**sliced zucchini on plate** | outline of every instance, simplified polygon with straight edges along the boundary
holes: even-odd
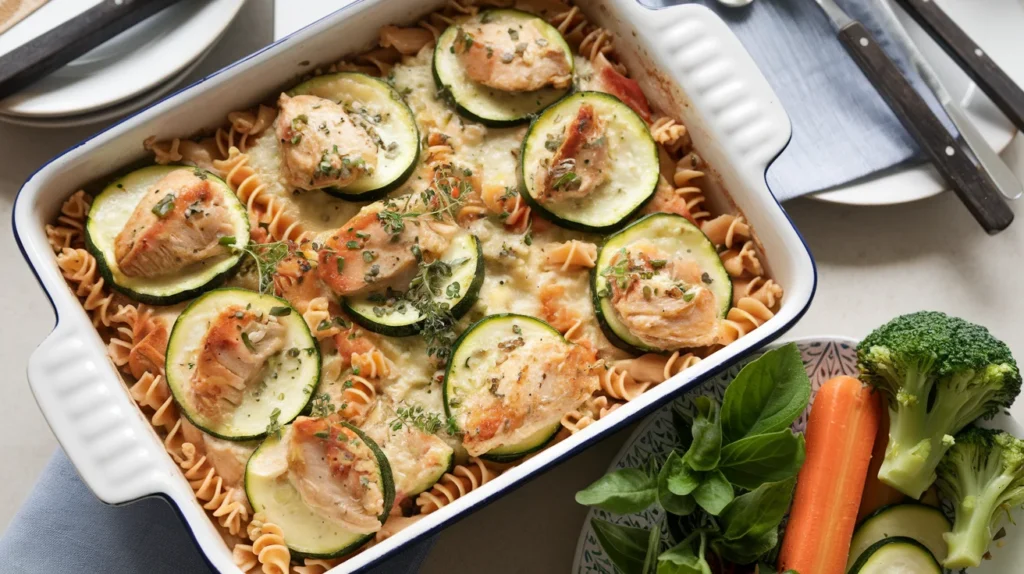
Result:
[[[484,279],[484,261],[479,241],[474,235],[462,233],[455,237],[440,259],[450,267],[450,274],[442,285],[437,286],[432,300],[449,306],[453,317],[457,319],[464,315],[475,303]],[[343,304],[346,312],[354,321],[368,330],[388,336],[402,337],[418,334],[425,318],[415,304],[409,301],[405,293],[379,291],[355,297],[344,297]]]
[[[946,558],[947,546],[942,534],[952,531],[952,525],[939,508],[914,502],[889,505],[881,508],[864,519],[856,528],[851,542],[847,571],[851,569],[853,565],[868,548],[883,539],[899,536],[912,538],[925,546],[940,564]]]
[[[341,420],[307,418],[303,417],[266,438],[249,459],[245,474],[246,494],[254,511],[264,513],[268,522],[278,525],[293,556],[309,558],[332,558],[349,554],[370,540],[389,515],[395,499],[394,483],[389,462],[377,444],[359,429]]]
[[[713,342],[719,320],[725,317],[732,304],[732,282],[713,244],[697,227],[684,217],[675,214],[657,213],[643,217],[621,231],[608,237],[600,249],[590,278],[595,310],[604,334],[618,347],[638,353],[671,351],[682,348],[704,346]],[[634,312],[647,319],[633,322],[625,319],[620,310]],[[623,296],[616,303],[616,292]],[[648,330],[639,333],[640,326]]]
[[[551,106],[533,121],[523,141],[520,156],[520,174],[525,200],[542,215],[560,226],[581,231],[606,232],[619,228],[642,208],[655,192],[660,172],[657,148],[646,123],[628,106],[613,96],[602,92],[578,92]]]
[[[890,537],[877,542],[865,550],[849,570],[850,574],[942,574],[943,570],[929,550],[915,540],[907,537]]]
[[[572,50],[558,30],[537,16],[516,10],[500,9],[484,11],[463,22],[449,26],[439,37],[434,51],[433,72],[438,89],[448,96],[460,114],[495,128],[525,123],[533,116],[570,92],[574,62]],[[564,53],[566,70],[563,76],[568,76],[568,82],[562,88],[551,85],[525,91],[502,89],[472,79],[462,58],[475,58],[477,69],[491,69],[500,74],[503,66],[512,67],[519,66],[524,56],[531,56],[531,61],[551,60],[546,56],[535,57],[531,52],[537,50],[558,50]],[[545,72],[539,69],[536,78]]]
[[[117,290],[140,302],[155,305],[169,305],[189,299],[222,283],[238,266],[244,254],[220,243],[219,237],[232,236],[236,246],[249,243],[249,219],[246,209],[226,183],[212,174],[198,168],[183,166],[150,166],[132,172],[112,182],[94,200],[88,214],[85,229],[86,246],[95,258],[105,280]]]
[[[369,174],[363,174],[352,183],[343,187],[327,187],[322,190],[340,198],[355,201],[375,201],[400,186],[415,170],[419,153],[419,133],[414,115],[399,93],[384,81],[361,73],[345,72],[316,77],[297,86],[288,92],[289,96],[310,95],[330,100],[342,105],[352,118],[367,132],[378,147],[376,168]],[[320,129],[317,125],[308,129]]]
[[[498,461],[513,460],[540,449],[552,439],[559,429],[562,416],[574,408],[597,387],[596,377],[590,374],[586,353],[576,345],[565,340],[556,329],[536,318],[513,314],[486,316],[466,330],[456,343],[446,371],[443,387],[445,413],[462,432],[463,445],[470,454]]]
[[[306,408],[319,381],[320,361],[318,346],[302,316],[283,299],[236,288],[222,288],[210,292],[192,302],[176,320],[169,338],[165,367],[167,383],[182,413],[197,427],[218,438],[240,441],[259,438],[274,428],[291,421]]]

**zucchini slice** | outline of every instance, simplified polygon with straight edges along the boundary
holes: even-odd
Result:
[[[244,254],[224,247],[222,254],[197,262],[178,272],[161,275],[156,277],[130,276],[120,269],[115,253],[115,243],[119,233],[124,229],[139,204],[158,182],[176,170],[187,170],[210,182],[225,203],[236,245],[246,245],[249,241],[249,218],[245,207],[226,183],[209,172],[188,166],[150,166],[132,172],[110,183],[94,200],[88,214],[85,229],[86,246],[95,258],[103,276],[115,289],[140,302],[153,305],[169,305],[190,299],[222,283],[236,270]]]
[[[562,227],[581,231],[606,232],[617,229],[640,210],[656,191],[660,172],[657,148],[646,123],[628,106],[612,95],[600,92],[578,92],[549,107],[533,121],[523,141],[520,156],[520,176],[526,201],[542,215]],[[538,189],[549,176],[553,178],[549,190]],[[581,183],[586,187],[579,193],[568,193],[569,189]]]
[[[269,520],[282,528],[285,543],[294,556],[306,558],[333,558],[349,554],[374,538],[374,533],[354,532],[349,526],[323,514],[306,503],[290,476],[288,447],[296,422],[282,428],[281,432],[268,436],[249,459],[245,474],[245,490],[254,512],[263,512]],[[332,420],[327,426],[326,440],[347,440],[346,453],[355,457],[354,470],[364,470],[370,464],[383,497],[383,512],[376,517],[382,525],[387,518],[395,500],[394,483],[389,462],[377,444],[359,429],[345,422]],[[306,423],[318,423],[323,419],[298,419]]]
[[[877,542],[865,550],[849,571],[852,574],[942,574],[943,570],[929,550],[915,540],[907,537],[890,537]]]
[[[545,352],[562,350],[563,346],[573,346],[556,329],[536,318],[514,314],[502,314],[485,317],[466,330],[457,340],[445,374],[443,393],[446,414],[463,433],[463,444],[469,447],[468,441],[483,438],[483,443],[497,444],[479,456],[501,462],[513,460],[540,449],[552,439],[560,428],[561,413],[551,421],[545,420],[541,405],[558,404],[566,392],[576,389],[561,387],[567,383],[561,371],[549,374],[542,370],[552,362],[545,362]],[[500,422],[521,414],[524,421],[510,428]],[[534,371],[539,365],[543,378],[538,385]],[[569,355],[556,355],[560,359]]]
[[[572,74],[574,63],[572,50],[558,30],[539,17],[521,11],[509,9],[497,9],[484,11],[463,23],[450,25],[438,38],[433,57],[433,73],[438,89],[450,99],[460,114],[491,127],[505,127],[525,123],[534,115],[571,92],[572,85],[562,88],[548,87],[526,92],[511,92],[499,90],[474,81],[467,74],[455,51],[455,43],[463,32],[463,25],[487,23],[496,23],[508,28],[512,34],[524,24],[529,23],[537,27],[547,45],[556,47],[566,53]],[[494,59],[500,58],[503,54],[493,53]]]
[[[391,468],[397,500],[409,499],[433,486],[454,465],[454,449],[439,436],[425,432],[420,428],[404,422],[397,426],[394,419],[384,419],[384,409],[379,404],[370,414],[362,425],[362,430],[375,441],[387,458]]]
[[[289,96],[302,95],[312,95],[340,103],[367,131],[378,146],[378,164],[372,174],[361,176],[352,183],[342,188],[331,187],[322,190],[339,198],[355,201],[373,201],[400,187],[416,168],[419,152],[419,133],[414,115],[399,93],[385,81],[361,73],[345,72],[316,77],[297,86],[288,92]]]
[[[851,543],[847,568],[848,572],[865,551],[874,544],[886,538],[899,536],[911,538],[925,546],[940,564],[945,559],[948,548],[942,534],[952,531],[952,524],[938,508],[914,502],[889,505],[881,508],[864,519],[855,530]]]
[[[624,323],[612,302],[613,286],[608,283],[610,278],[623,270],[614,266],[623,254],[631,254],[635,246],[653,247],[666,255],[669,266],[659,260],[666,269],[676,260],[695,263],[702,273],[700,280],[703,285],[689,285],[683,295],[690,294],[695,287],[709,290],[716,300],[718,318],[724,318],[732,304],[732,282],[713,244],[698,227],[682,216],[665,213],[655,213],[641,218],[623,230],[607,238],[598,253],[596,264],[591,274],[591,288],[597,317],[604,333],[611,342],[621,348],[638,353],[672,351],[681,347],[660,346],[643,341]],[[635,277],[627,273],[626,278]]]
[[[283,299],[237,288],[222,288],[210,292],[192,302],[176,320],[169,338],[165,367],[167,383],[182,413],[197,427],[218,438],[239,441],[256,439],[265,435],[269,427],[288,423],[307,407],[320,376],[320,356],[318,346],[301,314]],[[229,369],[237,387],[230,389],[223,378]],[[252,369],[245,380],[239,370],[239,363]]]
[[[470,309],[477,299],[484,280],[484,260],[479,240],[471,234],[463,233],[455,237],[440,259],[451,266],[451,276],[438,289],[433,300],[449,305],[454,318],[458,319]],[[414,305],[405,299],[403,293],[378,291],[357,297],[345,297],[343,303],[346,313],[358,324],[371,331],[387,336],[403,337],[418,334],[425,318]]]

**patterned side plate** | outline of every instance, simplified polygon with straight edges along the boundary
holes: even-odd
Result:
[[[693,399],[698,396],[711,396],[721,403],[727,384],[732,381],[744,365],[758,356],[754,355],[688,392],[643,421],[623,446],[608,469],[643,467],[653,454],[664,458],[679,440],[672,424],[671,409],[676,403],[689,415],[694,415]],[[576,574],[617,574],[618,572],[602,549],[591,526],[591,519],[597,518],[622,525],[645,528],[664,523],[664,513],[656,504],[643,513],[632,515],[619,515],[595,508],[590,510],[583,525],[576,549],[572,572]],[[812,384],[811,403],[822,383],[839,375],[856,375],[856,340],[839,337],[795,339]],[[982,574],[1020,573],[1019,566],[1024,560],[1024,529],[1010,525],[1006,528],[1008,535],[992,550],[993,560],[987,561],[980,567],[970,571]],[[1010,416],[1000,416],[992,421],[993,425],[1007,430],[1020,437],[1024,437],[1024,431]],[[807,410],[793,425],[795,430],[803,431],[806,425]],[[668,529],[663,527],[663,545],[672,543]],[[777,343],[769,348],[774,348],[784,343]]]

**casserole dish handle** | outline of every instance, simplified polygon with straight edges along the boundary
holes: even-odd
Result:
[[[119,378],[111,363],[105,361],[98,365],[96,359],[107,354],[85,313],[63,313],[55,329],[30,356],[27,369],[28,381],[40,408],[57,438],[85,483],[103,501],[110,504],[120,504],[165,490],[164,484],[173,475],[162,466],[171,466],[169,456],[162,461],[153,459],[153,431],[127,393],[109,384],[109,377]]]

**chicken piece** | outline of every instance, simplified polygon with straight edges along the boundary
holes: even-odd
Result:
[[[398,228],[382,212],[391,208],[379,203],[365,207],[327,240],[319,253],[318,271],[321,279],[332,291],[342,296],[359,294],[388,287],[404,291],[416,272],[420,256],[429,260],[439,255],[448,247],[451,237],[459,228],[435,221],[428,215],[400,219],[402,227]]]
[[[208,417],[217,418],[226,414],[227,410],[241,403],[246,388],[258,380],[268,358],[282,350],[285,341],[286,329],[275,317],[252,311],[240,306],[230,306],[220,312],[212,322],[202,340],[190,386],[189,392],[198,410]]]
[[[568,199],[577,199],[585,197],[607,180],[606,166],[608,158],[608,148],[604,122],[599,118],[590,104],[582,104],[576,115],[567,125],[561,142],[552,139],[551,144],[558,145],[548,170],[538,170],[535,183],[539,200],[543,202],[555,202]]]
[[[507,23],[490,22],[466,25],[458,31],[454,44],[454,49],[469,78],[488,87],[507,92],[528,92],[551,86],[560,89],[568,87],[572,81],[572,67],[566,53],[556,45],[551,45],[535,23]]]
[[[599,387],[599,380],[595,371],[596,357],[591,349],[554,338],[524,340],[519,337],[496,342],[496,346],[503,355],[496,368],[486,374],[490,392],[474,394],[465,400],[463,410],[468,413],[459,423],[464,430],[463,445],[471,456],[478,456],[503,445],[517,444],[559,421],[564,414],[575,409]]]
[[[382,525],[379,516],[384,513],[384,495],[376,457],[372,449],[350,429],[333,420],[300,417],[293,423],[288,441],[288,476],[305,504],[320,516],[341,524],[354,533],[366,534],[378,531]]]
[[[389,461],[396,490],[395,506],[400,505],[403,500],[417,493],[413,490],[425,482],[440,469],[447,466],[454,450],[443,439],[434,434],[427,433],[411,424],[403,424],[401,428],[395,429],[386,408],[379,404],[368,416],[367,422],[360,426],[368,436],[376,442]]]
[[[315,264],[303,256],[308,245],[302,245],[302,251],[296,250],[277,264],[273,278],[276,295],[285,299],[301,313],[305,313],[309,306],[310,301],[318,297],[329,296],[330,292],[320,281],[317,273]]]
[[[702,279],[704,275],[696,262],[679,255],[672,256],[649,244],[634,244],[629,253],[617,254],[611,263],[611,274],[606,274],[611,288],[612,305],[619,317],[633,335],[646,344],[659,349],[668,350],[706,346],[716,343],[719,335],[718,300]]]
[[[288,183],[293,187],[306,190],[320,189],[326,187],[343,187],[352,183],[363,174],[372,174],[377,165],[378,157],[378,147],[363,121],[358,121],[340,105],[330,100],[310,95],[289,96],[282,93],[279,99],[280,112],[276,120],[276,133],[281,145],[285,173]]]
[[[122,273],[130,277],[152,278],[178,273],[190,266],[204,261],[210,258],[230,254],[228,248],[219,244],[220,237],[235,235],[229,209],[225,202],[224,191],[210,182],[204,172],[190,169],[179,169],[169,173],[153,185],[138,204],[124,227],[115,238],[115,259]]]
[[[615,96],[626,104],[645,120],[649,123],[651,119],[651,110],[647,99],[639,85],[635,80],[624,77],[600,52],[594,60],[594,73],[592,81],[592,88]]]

